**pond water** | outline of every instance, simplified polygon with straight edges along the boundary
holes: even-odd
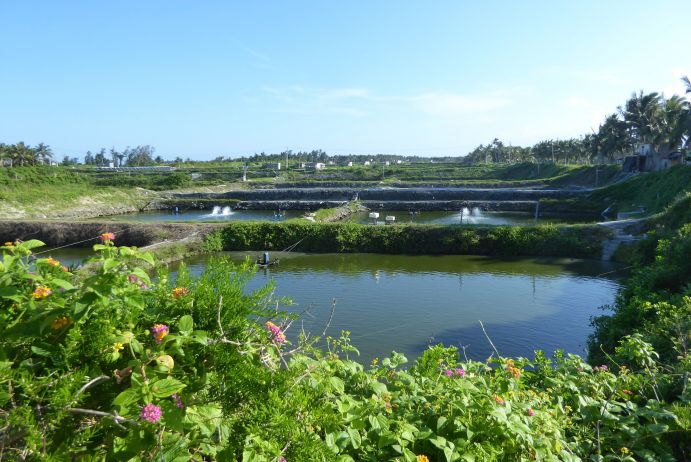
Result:
[[[594,218],[580,217],[557,218],[551,217],[541,217],[536,221],[531,213],[490,211],[482,211],[478,208],[465,208],[458,211],[424,211],[416,212],[397,210],[371,210],[379,214],[375,224],[385,224],[386,216],[394,216],[397,224],[417,223],[421,224],[452,225],[505,226],[529,226],[537,224],[554,223],[575,223],[594,222]],[[375,220],[369,216],[370,212],[358,212],[351,217],[351,221],[362,224],[374,224]]]
[[[293,340],[301,327],[317,335],[321,333],[331,313],[332,301],[336,301],[334,315],[327,333],[338,338],[342,330],[350,330],[353,343],[361,352],[360,360],[367,363],[373,358],[387,356],[393,350],[404,353],[412,361],[431,343],[466,347],[468,358],[483,360],[493,351],[480,328],[480,320],[502,356],[531,356],[536,348],[551,354],[556,349],[583,355],[587,337],[591,331],[590,318],[603,313],[598,307],[612,303],[619,285],[618,278],[624,276],[617,265],[598,261],[532,258],[499,259],[479,256],[413,256],[370,254],[309,254],[272,252],[271,257],[280,259],[280,265],[258,271],[246,289],[253,290],[273,281],[275,285],[275,297],[290,297],[295,304],[284,308],[303,315],[288,333]],[[52,255],[67,265],[91,256],[89,249],[58,249],[42,256]],[[210,256],[204,255],[187,259],[186,264],[194,274],[202,273]],[[256,256],[256,252],[222,252],[238,263]]]
[[[492,352],[480,326],[480,320],[502,355],[532,357],[534,349],[542,349],[549,353],[560,348],[570,353],[584,354],[586,338],[591,331],[590,318],[601,313],[600,306],[612,303],[619,285],[611,272],[617,267],[607,263],[570,259],[497,259],[475,256],[413,256],[366,254],[308,254],[275,252],[270,257],[280,259],[279,265],[258,272],[247,288],[256,289],[274,280],[276,297],[289,296],[295,303],[288,311],[302,313],[301,322],[294,324],[292,336],[300,327],[319,335],[331,314],[332,300],[336,300],[335,312],[328,333],[337,337],[342,330],[350,330],[353,343],[361,352],[360,360],[368,362],[374,357],[385,357],[393,350],[404,353],[411,359],[418,356],[431,342],[465,347],[468,357],[485,360]],[[209,257],[197,257],[186,262],[193,272],[201,273]],[[235,261],[256,257],[255,253],[225,252]]]
[[[234,210],[227,206],[225,207],[217,206],[212,209],[203,210],[189,209],[179,214],[175,214],[168,210],[143,212],[95,218],[99,221],[122,221],[145,222],[153,222],[164,221],[168,222],[233,221],[283,221],[292,218],[300,217],[304,215],[304,211],[292,210],[286,210],[281,212],[270,210]]]

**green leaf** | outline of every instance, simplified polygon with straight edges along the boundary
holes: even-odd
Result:
[[[50,352],[44,349],[37,346],[31,346],[31,351],[38,356],[48,357],[52,354]]]
[[[387,386],[383,383],[377,381],[373,381],[370,385],[371,389],[377,394],[380,395],[387,392],[388,391]]]
[[[352,428],[348,428],[347,431],[350,437],[351,443],[354,449],[358,449],[361,445],[362,441],[360,433],[356,430]]]
[[[64,289],[65,290],[72,290],[74,287],[71,283],[62,279],[52,279],[51,282],[53,284]]]
[[[340,378],[333,376],[329,378],[329,382],[332,388],[338,393],[343,393],[344,391],[344,382]]]
[[[171,396],[172,394],[179,393],[186,385],[178,380],[171,378],[166,378],[155,382],[150,385],[152,393],[159,398],[165,398]]]
[[[17,288],[13,287],[2,287],[4,288],[0,288],[0,297],[4,298],[8,298],[13,296],[17,294],[18,292]]]
[[[122,408],[126,408],[133,404],[137,402],[141,396],[138,389],[133,388],[129,388],[116,396],[112,403],[115,406],[119,406]]]
[[[108,272],[114,268],[119,265],[120,262],[117,259],[113,258],[108,258],[104,260],[103,265],[103,270],[104,272]]]
[[[184,315],[186,316],[182,316],[178,322],[178,326],[179,330],[181,333],[189,335],[193,330],[193,318],[188,315]]]
[[[33,249],[39,247],[41,247],[45,245],[45,243],[39,240],[33,239],[28,241],[24,241],[21,245],[26,248],[29,249]]]
[[[219,406],[211,405],[197,405],[195,406],[188,406],[186,409],[185,422],[186,424],[196,426],[205,436],[213,436],[222,422],[222,411]]]
[[[139,255],[139,259],[140,259],[148,263],[153,266],[155,263],[153,255],[149,252],[146,252]]]

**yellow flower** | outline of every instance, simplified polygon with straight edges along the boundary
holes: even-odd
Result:
[[[506,402],[504,400],[501,396],[495,395],[494,394],[493,399],[497,404],[502,405]]]
[[[420,462],[429,462],[429,458],[425,455],[418,455],[417,457],[417,461]]]
[[[521,370],[513,366],[508,366],[507,368],[508,372],[512,374],[516,379],[519,379],[521,376]]]
[[[124,347],[123,343],[117,342],[112,345],[112,348],[114,352],[118,352],[122,350]]]
[[[189,293],[189,289],[182,287],[177,287],[172,290],[172,296],[177,299]]]
[[[620,451],[623,455],[627,455],[631,454],[631,451],[626,447],[622,447],[620,450]]]
[[[45,298],[52,294],[52,290],[49,287],[45,286],[40,286],[36,288],[32,294],[33,298],[37,300]]]
[[[52,266],[56,267],[60,266],[60,262],[51,257],[49,257],[46,261],[46,263]]]
[[[70,318],[65,316],[55,319],[51,324],[51,329],[56,331],[60,330],[64,327],[68,326],[71,322]]]
[[[4,246],[9,247],[13,247],[14,245],[14,243],[12,242],[6,242],[5,241]]]

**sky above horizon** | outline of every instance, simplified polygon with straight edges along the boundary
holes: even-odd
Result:
[[[324,2],[302,0],[253,2],[158,0],[117,2],[0,0],[0,142],[48,143],[58,159],[66,155],[79,157],[101,148],[152,145],[166,159],[177,157],[205,160],[220,156],[322,149],[331,154],[463,155],[496,137],[511,145],[530,145],[543,139],[576,137],[591,132],[635,91],[684,94],[681,76],[691,76],[691,28],[687,27],[688,0],[541,2],[378,1]]]

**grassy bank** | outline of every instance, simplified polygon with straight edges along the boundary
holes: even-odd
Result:
[[[310,252],[358,252],[408,254],[469,254],[503,256],[525,255],[536,256],[564,256],[580,258],[600,258],[602,240],[609,236],[609,231],[596,226],[556,226],[469,228],[453,226],[427,226],[415,225],[373,226],[350,223],[300,223],[296,222],[282,223],[238,222],[227,225],[209,237],[210,247],[220,250],[282,250],[299,242],[295,250]]]
[[[85,217],[121,213],[143,209],[159,198],[155,192],[142,189],[96,186],[90,178],[64,167],[35,166],[6,169],[0,169],[0,219],[40,218],[53,217],[58,218]]]

